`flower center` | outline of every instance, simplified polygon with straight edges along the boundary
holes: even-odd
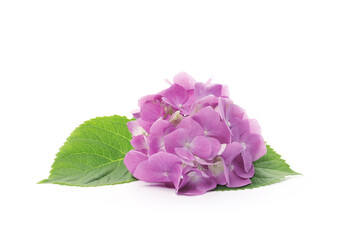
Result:
[[[224,164],[223,166],[222,162],[218,161],[213,165],[209,165],[209,169],[210,169],[214,176],[217,176],[223,173],[224,171]]]
[[[190,181],[193,182],[197,182],[199,178],[199,177],[196,173],[195,171],[188,173],[188,177],[190,177]]]

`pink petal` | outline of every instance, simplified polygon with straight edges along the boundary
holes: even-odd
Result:
[[[141,121],[139,118],[138,120],[130,121],[127,123],[127,126],[129,130],[132,134],[132,136],[136,136],[146,133],[145,129],[140,125]]]
[[[218,98],[212,95],[209,95],[207,96],[195,101],[192,105],[189,111],[189,115],[193,115],[202,109],[209,106],[213,108],[214,108],[217,106],[218,102]]]
[[[259,124],[258,124],[257,120],[253,119],[242,119],[236,118],[232,120],[231,125],[231,130],[234,136],[234,141],[238,141],[239,137],[245,133],[246,132],[255,134],[259,134],[261,133],[261,129]]]
[[[143,120],[149,122],[153,122],[157,120],[159,118],[164,116],[165,114],[164,108],[159,103],[151,101],[147,102],[145,102],[142,106],[140,111],[140,115]]]
[[[164,152],[160,152],[150,156],[149,161],[144,161],[139,164],[134,172],[134,176],[139,179],[146,182],[155,183],[173,183],[175,187],[179,185],[180,176],[182,171],[181,162],[178,156],[168,153]]]
[[[198,99],[209,95],[213,95],[216,97],[220,97],[222,92],[222,85],[218,84],[210,84],[200,83],[196,83],[194,87],[194,89],[195,95]]]
[[[179,188],[177,192],[178,194],[187,195],[198,195],[203,194],[217,186],[216,182],[211,178],[207,176],[201,170],[194,168],[188,170],[184,172],[183,177],[183,179],[180,184]]]
[[[232,120],[237,118],[240,119],[244,119],[248,118],[246,113],[244,112],[246,111],[237,105],[235,104],[230,104],[227,109],[226,113],[226,117],[227,121],[232,121]]]
[[[160,151],[164,146],[164,137],[161,136],[151,135],[149,137],[149,154],[152,155]]]
[[[227,122],[226,115],[227,110],[230,105],[233,104],[231,100],[227,98],[218,98],[218,105],[215,110],[220,114],[222,120]]]
[[[250,169],[253,164],[252,165],[253,159],[253,158],[248,150],[246,150],[241,153],[241,154],[243,161],[244,168],[245,172],[249,172]]]
[[[202,109],[198,112],[192,116],[192,120],[193,119],[199,123],[205,130],[209,130],[217,127],[217,126],[220,121],[220,115],[211,107],[209,106]]]
[[[141,109],[143,105],[143,104],[150,101],[161,100],[161,95],[155,94],[151,94],[153,95],[147,95],[143,97],[138,100],[138,105]]]
[[[178,84],[183,87],[187,90],[192,89],[194,89],[194,86],[196,82],[194,78],[188,74],[184,72],[180,72],[174,77],[173,82],[177,84]]]
[[[194,90],[187,90],[188,95],[188,99],[186,101],[180,108],[181,113],[184,114],[189,115],[191,108],[193,104],[196,100],[196,98],[194,94]]]
[[[148,144],[147,145],[147,140],[145,136],[146,135],[137,135],[139,136],[134,136],[130,142],[133,147],[137,150],[138,150],[146,154],[147,154]]]
[[[207,137],[201,136],[196,136],[190,144],[190,151],[195,155],[201,158],[208,158],[210,155],[212,151],[212,147],[210,142]]]
[[[130,150],[125,156],[124,160],[123,160],[125,165],[129,171],[130,173],[134,174],[134,173],[136,169],[139,164],[140,163],[147,160],[148,158],[146,155],[138,151],[134,150]]]
[[[257,160],[261,157],[265,155],[267,151],[266,144],[262,136],[257,134],[253,134],[247,133],[249,134],[244,134],[244,137],[240,140],[242,140],[245,142],[247,149],[251,155],[252,157],[252,161],[256,161]]]
[[[164,145],[167,152],[175,154],[175,148],[184,147],[186,142],[186,131],[183,129],[180,128],[176,130],[165,136],[164,141]]]
[[[245,149],[243,144],[236,142],[234,142],[227,145],[224,151],[221,155],[227,165],[230,165],[233,160]]]
[[[229,176],[228,183],[226,185],[227,187],[231,187],[232,188],[245,186],[251,184],[251,180],[248,178],[243,178],[239,176],[232,171],[229,172]]]
[[[185,88],[177,84],[173,84],[170,88],[165,91],[164,94],[163,101],[169,104],[175,108],[180,109],[182,106],[187,100],[189,96]]]
[[[194,137],[201,135],[205,134],[204,133],[203,129],[200,124],[191,118],[189,117],[185,117],[177,126],[177,128],[180,128],[185,130],[185,134],[187,141],[191,141]]]
[[[147,133],[151,132],[150,131],[150,129],[153,123],[151,122],[144,121],[142,118],[141,118],[137,119],[137,120],[139,124],[146,132]]]
[[[152,135],[159,136],[163,136],[167,134],[173,130],[175,130],[174,126],[171,123],[171,122],[161,119],[157,119],[152,125],[150,129],[150,134]]]
[[[191,117],[196,121],[203,127],[205,136],[208,136],[216,138],[221,142],[219,143],[229,143],[230,141],[230,132],[228,128],[225,123],[220,120],[220,115],[211,107],[209,106],[202,109],[194,115]]]
[[[244,161],[241,155],[239,155],[233,162],[234,167],[233,171],[239,176],[243,178],[252,178],[254,174],[255,170],[254,166],[252,163],[250,167],[246,172],[245,170]]]
[[[178,156],[186,163],[193,166],[194,164],[193,162],[195,159],[194,155],[190,152],[190,150],[184,147],[180,148],[175,148],[175,151]]]
[[[221,97],[229,97],[229,90],[228,86],[224,85],[222,85],[222,88]]]
[[[208,139],[210,142],[212,150],[210,155],[209,158],[209,159],[213,159],[216,155],[217,156],[221,148],[221,144],[220,143],[217,139],[210,137],[208,137]]]

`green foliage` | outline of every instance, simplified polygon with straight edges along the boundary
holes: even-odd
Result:
[[[73,131],[73,132],[61,148],[57,154],[48,178],[38,183],[51,183],[76,186],[96,186],[117,184],[129,182],[136,180],[127,169],[123,162],[126,153],[133,148],[130,143],[131,138],[131,134],[128,130],[126,123],[130,120],[125,117],[115,115],[110,117],[99,117],[85,122]]]

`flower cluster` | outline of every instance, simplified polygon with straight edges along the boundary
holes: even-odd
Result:
[[[124,160],[125,165],[132,174],[140,180],[151,183],[162,183],[166,186],[175,188],[178,194],[193,195],[203,194],[219,185],[225,185],[230,188],[244,186],[250,184],[254,173],[253,161],[257,160],[266,153],[266,146],[263,138],[260,134],[260,127],[255,119],[249,119],[244,110],[232,102],[229,98],[228,90],[224,85],[196,82],[192,77],[185,73],[180,73],[175,76],[169,88],[157,94],[143,97],[139,101],[140,110],[132,114],[136,120],[128,122],[128,127],[133,136],[131,143],[134,149],[128,152]]]

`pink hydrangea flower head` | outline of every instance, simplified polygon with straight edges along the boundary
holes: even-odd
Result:
[[[231,101],[227,87],[220,84],[196,82],[193,77],[183,72],[176,75],[170,87],[157,94],[142,97],[139,101],[139,110],[133,113],[135,120],[128,123],[129,130],[132,134],[131,144],[135,148],[126,154],[124,162],[129,171],[138,179],[150,183],[158,183],[175,188],[177,194],[190,195],[196,195],[203,194],[219,185],[225,185],[229,187],[240,187],[250,184],[254,173],[253,162],[266,154],[266,146],[258,122],[253,119],[249,119],[244,110]]]

